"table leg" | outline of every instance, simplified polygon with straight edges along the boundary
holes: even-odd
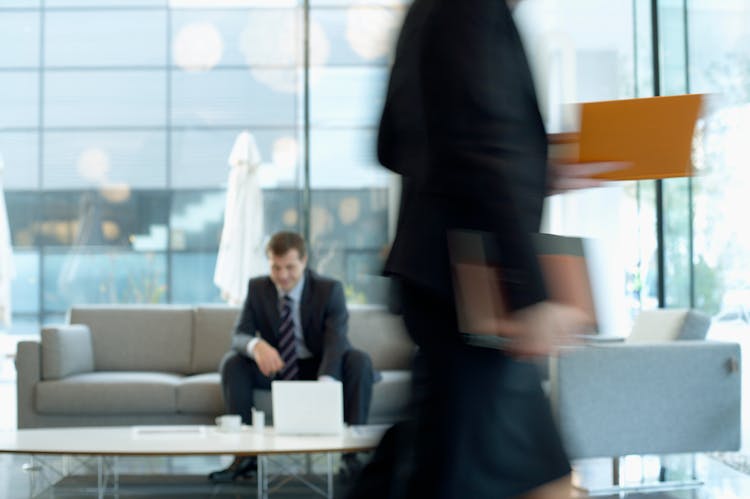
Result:
[[[114,494],[114,497],[117,499],[119,498],[119,472],[118,468],[119,460],[119,456],[114,456],[112,466]]]
[[[104,480],[103,476],[104,472],[103,468],[104,466],[103,457],[98,455],[97,460],[97,491],[99,499],[103,499],[104,495]]]
[[[29,462],[23,465],[23,470],[28,473],[29,479],[29,498],[33,498],[35,494],[37,485],[37,475],[41,470],[40,466],[36,461],[35,455],[31,454]]]
[[[265,456],[259,455],[257,458],[257,495],[258,499],[268,499],[267,474],[267,465]]]
[[[326,453],[327,465],[327,499],[333,499],[333,454],[330,452]]]

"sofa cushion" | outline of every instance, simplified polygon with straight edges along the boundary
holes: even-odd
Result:
[[[233,331],[240,311],[239,307],[219,306],[203,306],[195,308],[194,315],[194,345],[191,362],[191,373],[200,373],[217,372],[222,357],[230,349]]]
[[[637,316],[630,335],[626,340],[627,343],[648,343],[679,340],[700,340],[705,339],[707,332],[710,327],[710,318],[696,310],[688,309],[658,309],[643,311]]]
[[[190,307],[174,306],[113,305],[115,306],[97,306],[73,307],[69,314],[69,323],[74,324],[87,324],[91,332],[94,356],[94,363],[96,371],[147,371],[170,372],[185,374],[189,373],[192,344],[193,315]]]
[[[74,374],[93,371],[94,365],[94,360],[91,335],[88,327],[84,325],[61,325],[59,326],[51,326],[43,328],[41,334],[41,345],[42,379],[49,380],[59,379]]]
[[[349,319],[348,336],[353,346],[368,353],[371,357],[375,369],[382,370],[389,370],[410,369],[414,346],[405,330],[401,316],[391,314],[384,307],[374,306],[353,306],[348,308],[350,315]]]
[[[177,411],[181,413],[192,414],[204,414],[213,415],[225,413],[223,398],[220,381],[220,375],[217,373],[207,373],[184,377],[177,386]]]
[[[139,414],[152,414],[156,413],[167,414],[176,412],[176,389],[182,377],[172,374],[148,372],[95,372],[72,375],[60,380],[42,381],[36,384],[35,404],[38,412],[53,414],[88,415],[111,414],[116,415]]]

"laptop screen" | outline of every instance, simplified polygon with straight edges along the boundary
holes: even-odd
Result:
[[[278,434],[332,435],[341,433],[344,427],[343,416],[343,389],[340,381],[272,381],[272,403],[274,431]]]

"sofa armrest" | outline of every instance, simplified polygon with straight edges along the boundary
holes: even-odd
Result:
[[[42,379],[48,380],[64,378],[72,374],[94,371],[94,360],[92,338],[88,326],[79,324],[71,325],[63,325],[49,326],[42,329],[41,353]]]
[[[17,344],[17,351],[15,360],[17,375],[16,383],[17,391],[17,424],[18,428],[29,428],[35,412],[34,405],[34,392],[36,383],[41,380],[41,346],[40,342],[34,341],[22,341]]]
[[[550,383],[550,398],[571,458],[608,457],[635,454],[659,454],[738,450],[740,443],[740,412],[741,402],[740,349],[739,344],[702,341],[685,341],[653,344],[627,344],[593,345],[569,349],[551,362]]]

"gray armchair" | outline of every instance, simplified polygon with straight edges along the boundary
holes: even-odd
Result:
[[[550,362],[550,397],[568,451],[573,459],[653,454],[657,455],[736,450],[740,447],[740,403],[741,399],[740,348],[738,344],[703,340],[711,321],[695,311],[681,310],[655,310],[641,313],[630,337],[619,343],[610,342],[571,348]]]

